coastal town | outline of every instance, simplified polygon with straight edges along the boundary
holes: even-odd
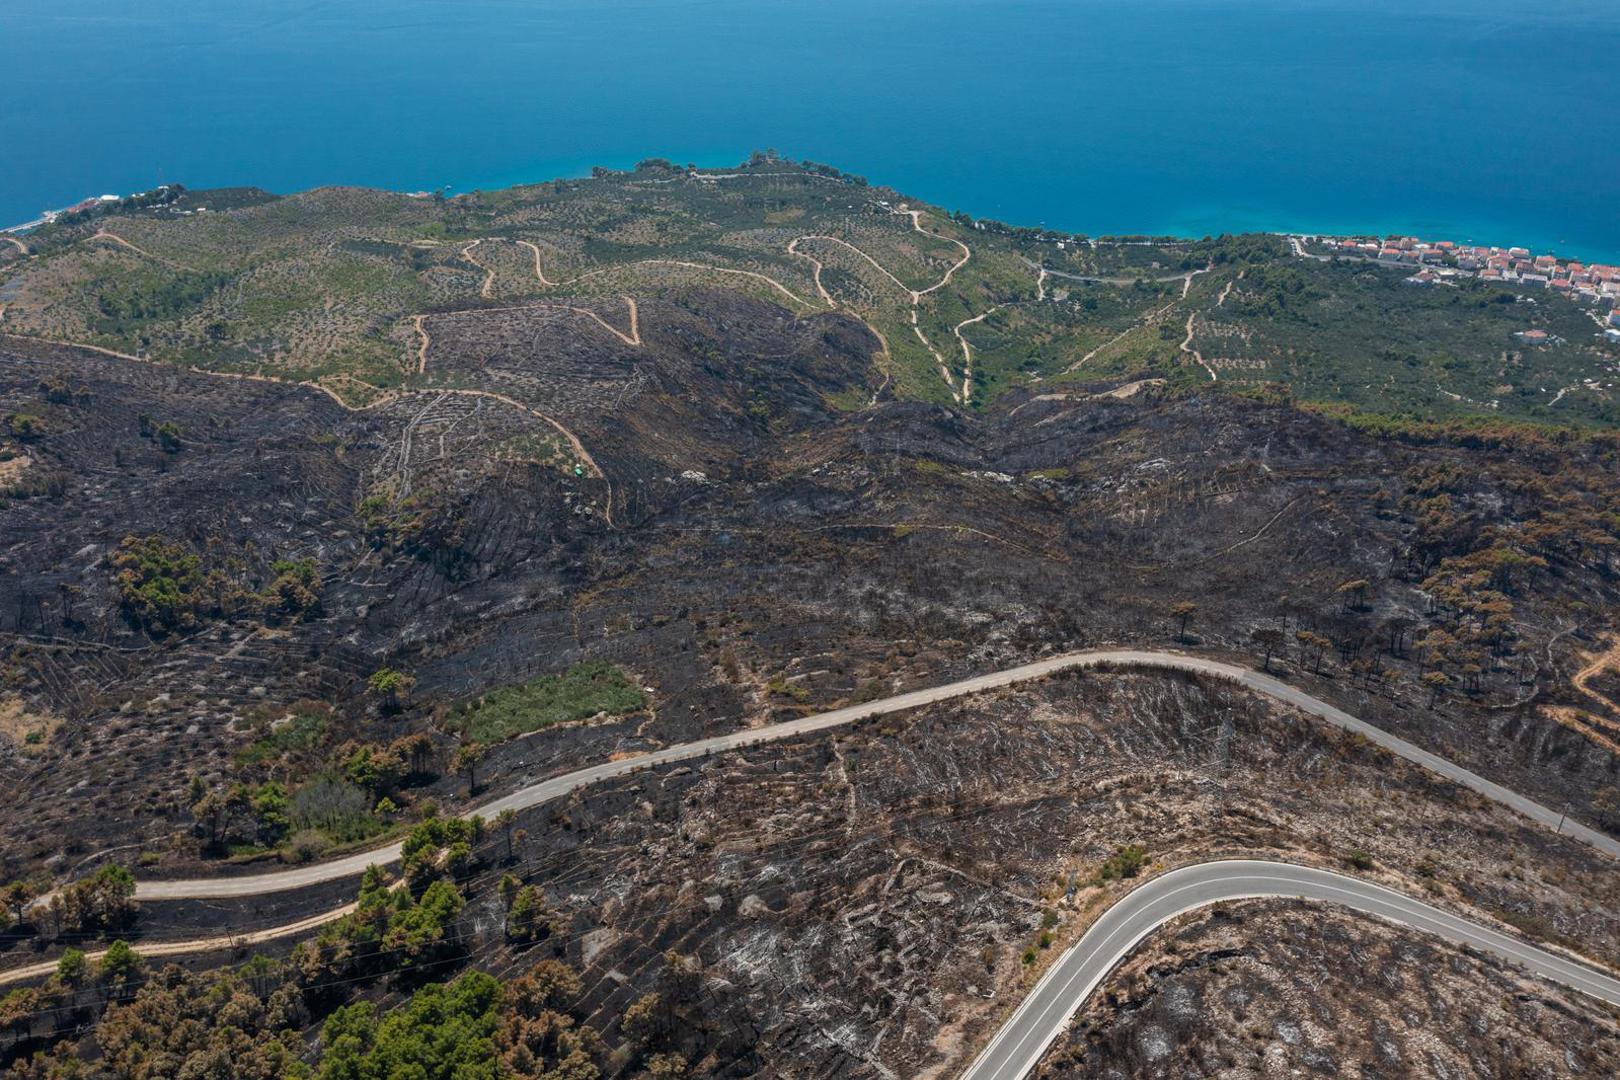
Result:
[[[1368,238],[1322,238],[1323,245],[1334,254],[1364,258],[1395,266],[1410,266],[1418,269],[1411,279],[1416,284],[1431,284],[1459,276],[1474,276],[1486,281],[1542,287],[1591,303],[1613,302],[1620,297],[1620,267],[1562,259],[1551,254],[1533,255],[1527,248],[1461,245],[1448,241],[1429,242],[1414,237]]]
[[[1361,258],[1395,267],[1408,267],[1415,270],[1405,281],[1419,287],[1440,285],[1454,279],[1472,277],[1486,282],[1542,288],[1609,312],[1606,320],[1609,339],[1620,341],[1620,267],[1561,258],[1550,254],[1534,255],[1526,248],[1458,244],[1450,241],[1427,241],[1413,237],[1370,238],[1364,237],[1320,238],[1322,246],[1336,256]]]
[[[1620,344],[1620,266],[1567,259],[1551,254],[1534,255],[1528,248],[1461,244],[1449,240],[1431,241],[1409,236],[1329,236],[1305,234],[1286,234],[1295,256],[1323,260],[1334,258],[1360,259],[1396,269],[1411,269],[1405,283],[1417,287],[1436,287],[1471,277],[1487,283],[1545,289],[1591,308],[1607,342]],[[0,235],[22,235],[44,225],[80,220],[123,209],[157,209],[175,202],[186,189],[179,184],[167,184],[151,190],[125,196],[107,194],[87,198],[67,208],[43,212],[38,219],[1,229]],[[1515,335],[1525,344],[1535,346],[1554,343],[1545,330],[1530,329]],[[419,191],[407,193],[410,198],[429,198],[433,192]],[[200,209],[178,211],[183,216],[207,211]],[[1056,236],[1042,235],[1041,240],[1055,240]]]

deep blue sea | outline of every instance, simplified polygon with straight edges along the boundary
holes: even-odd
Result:
[[[0,13],[0,222],[11,224],[91,194],[129,192],[173,180],[195,187],[252,183],[282,192],[328,183],[463,190],[574,174],[658,155],[705,165],[732,165],[756,147],[833,163],[950,209],[1079,231],[1195,234],[1253,229],[1349,232],[1400,230],[1430,237],[1516,243],[1620,262],[1620,0],[1010,0],[2,0]]]

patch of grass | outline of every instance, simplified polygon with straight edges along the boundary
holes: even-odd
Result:
[[[235,754],[236,763],[244,765],[256,765],[279,759],[284,755],[313,748],[324,739],[327,729],[326,718],[314,712],[301,712],[260,738],[238,749]]]
[[[784,678],[778,677],[770,680],[767,685],[767,690],[774,695],[788,697],[795,701],[802,702],[809,699],[810,693],[805,687],[798,683],[789,681]]]
[[[497,689],[458,708],[457,715],[469,740],[487,743],[500,741],[557,724],[583,719],[601,713],[620,715],[645,707],[645,695],[615,666],[604,661],[584,661],[559,674],[542,676],[521,684]]]

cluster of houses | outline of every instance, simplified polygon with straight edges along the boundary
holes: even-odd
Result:
[[[1415,272],[1404,280],[1414,286],[1433,286],[1455,277],[1476,277],[1485,281],[1545,288],[1599,308],[1609,307],[1604,333],[1609,342],[1620,343],[1620,267],[1560,259],[1552,255],[1532,255],[1528,248],[1461,245],[1449,241],[1427,242],[1414,237],[1370,238],[1324,238],[1325,248],[1337,255],[1362,258],[1393,266],[1415,268]],[[1552,339],[1544,331],[1534,330],[1517,335],[1525,344],[1548,345]]]
[[[1428,242],[1410,236],[1385,239],[1339,238],[1325,240],[1327,248],[1337,254],[1359,256],[1392,265],[1418,268],[1409,280],[1416,285],[1434,284],[1453,276],[1476,276],[1483,280],[1542,287],[1594,304],[1620,304],[1620,267],[1560,259],[1552,255],[1532,255],[1528,249],[1462,245],[1448,241]]]

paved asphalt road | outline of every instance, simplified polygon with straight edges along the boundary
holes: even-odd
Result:
[[[1344,875],[1301,866],[1253,860],[1224,860],[1186,866],[1145,882],[1107,910],[1076,944],[1059,958],[965,1074],[961,1080],[1018,1080],[1030,1072],[1048,1047],[1106,976],[1143,938],[1178,914],[1213,903],[1256,897],[1296,897],[1333,903],[1488,952],[1520,965],[1531,972],[1610,1003],[1620,1005],[1620,980],[1382,887]]]
[[[581,787],[645,768],[794,737],[1008,685],[1038,679],[1058,672],[1110,663],[1202,672],[1233,679],[1252,689],[1281,700],[1343,728],[1357,732],[1394,753],[1549,827],[1559,827],[1562,815],[1354,717],[1271,676],[1220,661],[1165,652],[1129,650],[1102,650],[1067,654],[931,688],[843,708],[792,721],[727,734],[589,767],[533,784],[468,811],[490,818],[506,809],[523,810],[561,797]],[[400,843],[334,860],[263,874],[222,878],[137,882],[137,900],[196,899],[253,896],[361,875],[370,864],[387,865],[400,859]],[[1612,856],[1620,856],[1620,843],[1578,823],[1564,822],[1561,829]]]

